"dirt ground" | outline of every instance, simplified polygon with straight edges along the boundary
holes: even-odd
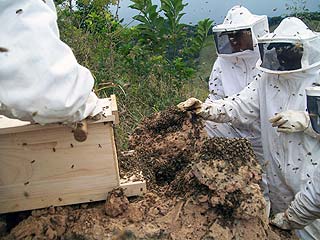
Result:
[[[201,120],[191,113],[187,112],[181,112],[173,107],[143,120],[132,135],[130,139],[131,152],[119,153],[120,174],[122,178],[133,178],[140,179],[142,174],[147,182],[148,193],[144,196],[127,199],[121,189],[116,189],[109,194],[105,202],[92,203],[70,206],[49,208],[0,216],[0,236],[5,239],[115,239],[113,240],[162,239],[180,240],[187,239],[219,240],[244,239],[248,240],[259,239],[281,240],[286,239],[297,239],[291,232],[281,231],[270,226],[265,213],[265,202],[259,186],[261,179],[261,169],[256,159],[249,142],[245,139],[206,138]]]

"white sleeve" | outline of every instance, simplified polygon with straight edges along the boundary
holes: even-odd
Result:
[[[53,122],[71,122],[83,119],[94,112],[100,112],[96,108],[98,99],[92,91],[94,80],[89,70],[78,64],[70,48],[59,39],[59,34],[56,19],[56,14],[52,0],[41,1],[37,0],[2,0],[0,3],[0,18],[1,26],[0,45],[1,49],[0,54],[0,99],[1,107],[0,112],[20,119],[38,122],[42,124]]]
[[[292,201],[287,211],[289,222],[296,228],[302,228],[308,225],[315,220],[320,218],[320,167],[317,167],[313,175],[310,179],[305,185],[303,190],[296,194],[294,201]]]
[[[223,99],[214,101],[210,103],[208,102],[203,103],[202,110],[202,116],[206,119],[211,121],[223,123],[227,122],[231,122],[235,127],[245,127],[249,126],[255,122],[260,118],[259,97],[259,90],[258,81],[254,79],[248,86],[244,88],[241,92]]]
[[[209,94],[207,100],[208,102],[224,98],[225,96],[221,78],[221,70],[220,65],[218,60],[215,61],[212,71],[210,75],[209,82]]]

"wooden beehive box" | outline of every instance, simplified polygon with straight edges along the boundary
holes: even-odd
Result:
[[[141,195],[145,190],[145,182],[134,182],[121,185],[120,182],[116,150],[114,139],[113,124],[117,124],[118,118],[117,108],[115,97],[105,98],[104,118],[98,121],[88,121],[88,136],[86,141],[78,142],[74,139],[72,128],[59,124],[51,124],[43,126],[6,118],[2,116],[0,120],[0,213],[10,212],[71,204],[95,201],[106,199],[107,193],[118,186],[124,187],[127,195]]]

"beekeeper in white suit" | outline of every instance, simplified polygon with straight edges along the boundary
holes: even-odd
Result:
[[[290,204],[287,210],[283,212],[276,214],[271,221],[271,223],[283,229],[301,229],[308,225],[314,221],[320,218],[320,167],[318,165],[310,179],[305,185],[300,192],[297,193],[294,200]],[[320,128],[320,89],[319,85],[314,87],[310,87],[306,89],[307,99],[307,106],[309,117],[311,123],[306,131],[313,131],[315,136],[319,138]]]
[[[314,172],[320,160],[319,137],[309,131],[309,117],[306,111],[305,89],[320,82],[320,34],[312,31],[300,20],[296,18],[285,18],[273,33],[268,34],[258,39],[261,56],[258,66],[264,73],[256,79],[238,95],[234,95],[227,99],[202,104],[199,100],[192,98],[178,105],[182,110],[192,109],[206,119],[217,122],[230,122],[235,126],[242,125],[249,126],[255,123],[258,118],[261,122],[261,134],[264,157],[267,162],[266,168],[272,213],[284,212],[294,199],[295,195],[312,179]],[[297,232],[302,239],[320,239],[320,221],[316,220]]]
[[[213,27],[213,31],[216,48],[218,56],[214,64],[209,80],[209,95],[206,102],[209,102],[227,97],[240,92],[245,87],[252,81],[262,73],[256,67],[256,63],[260,57],[259,50],[257,43],[257,37],[264,35],[269,32],[267,16],[260,16],[251,14],[244,6],[233,6],[228,12],[222,24]],[[218,136],[229,137],[244,137],[249,139],[252,143],[258,156],[262,157],[262,147],[260,139],[260,129],[258,125],[253,128],[236,128],[228,123],[220,123],[206,122],[206,128],[207,132],[210,137]]]
[[[256,78],[263,73],[255,67],[260,55],[257,42],[257,38],[269,33],[269,29],[267,16],[263,16],[253,15],[249,10],[242,6],[234,6],[228,12],[222,24],[213,27],[213,31],[216,48],[218,56],[214,64],[209,81],[209,95],[206,101],[208,103],[220,99],[226,98],[238,93]],[[261,141],[261,137],[259,119],[257,119],[257,123],[253,124],[249,127],[245,126],[240,126],[236,127],[229,123],[218,123],[210,121],[206,121],[205,128],[209,137],[246,138],[250,141],[261,166],[265,166]],[[268,201],[268,191],[265,174],[263,174],[263,180],[264,196]]]
[[[49,0],[44,1],[36,0],[4,0],[0,2],[0,20],[1,24],[0,47],[0,114],[13,118],[36,122],[43,124],[54,122],[75,122],[83,119],[90,115],[95,115],[101,111],[98,102],[98,98],[92,91],[94,80],[89,70],[78,64],[70,48],[59,39],[59,33],[56,21],[57,17],[53,1]]]

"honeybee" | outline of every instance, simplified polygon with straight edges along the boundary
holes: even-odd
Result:
[[[0,47],[0,53],[3,52],[8,52],[10,50],[6,49],[8,48]]]

